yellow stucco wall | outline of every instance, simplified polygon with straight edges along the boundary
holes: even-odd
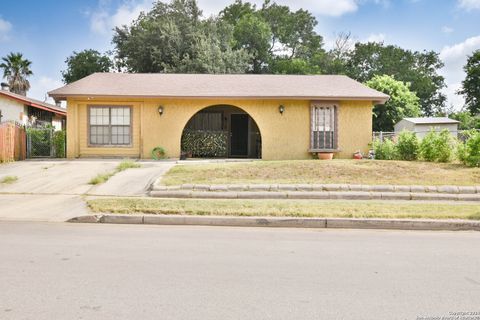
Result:
[[[368,153],[370,143],[372,139],[372,103],[363,101],[341,101],[338,113],[338,144],[340,151],[337,156],[340,158],[352,158],[353,153],[359,150],[364,153]]]
[[[182,132],[187,122],[195,113],[208,106],[225,104],[239,107],[248,113],[256,122],[260,130],[262,141],[262,158],[266,160],[295,159],[308,159],[312,157],[308,151],[310,146],[310,101],[296,100],[239,100],[173,99],[169,100],[151,99],[102,99],[96,98],[91,100],[79,99],[68,99],[67,146],[67,154],[68,158],[101,156],[130,157],[150,158],[150,151],[157,146],[162,146],[167,152],[167,157],[178,158],[180,153],[180,141]],[[133,117],[132,130],[133,144],[128,147],[88,147],[87,105],[128,105],[132,106]],[[372,101],[340,101],[338,111],[338,146],[340,150],[337,156],[343,158],[351,158],[353,153],[357,150],[367,151],[371,140],[372,126]],[[278,108],[280,104],[286,106],[283,115],[279,113]],[[157,109],[161,104],[164,108],[164,114],[160,116]]]

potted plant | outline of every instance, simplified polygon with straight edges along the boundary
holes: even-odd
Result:
[[[166,155],[166,152],[164,148],[159,146],[157,147],[155,147],[151,152],[152,159],[156,160],[165,159]]]
[[[334,153],[332,152],[319,152],[317,153],[318,159],[323,160],[332,160],[333,158]]]

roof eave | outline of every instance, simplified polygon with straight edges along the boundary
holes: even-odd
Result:
[[[36,108],[51,112],[57,114],[61,115],[66,116],[66,111],[62,111],[39,104],[32,101],[31,101],[27,98],[24,99],[10,94],[4,94],[3,96],[7,97],[14,100],[21,102],[26,105]]]
[[[388,97],[378,96],[374,97],[366,96],[223,96],[203,95],[193,96],[157,95],[120,95],[98,94],[69,94],[49,92],[48,95],[57,101],[64,101],[70,98],[85,98],[89,99],[102,98],[132,98],[137,99],[141,98],[146,99],[212,99],[216,100],[223,99],[241,99],[250,100],[254,99],[275,100],[320,100],[337,101],[348,100],[353,101],[357,100],[364,101],[372,101],[373,104],[383,104],[390,99]]]

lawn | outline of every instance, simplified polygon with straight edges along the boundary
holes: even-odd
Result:
[[[88,200],[88,205],[93,212],[132,214],[138,213],[155,214],[217,215],[228,216],[264,216],[287,217],[333,217],[356,218],[416,218],[439,219],[465,219],[480,220],[480,208],[479,204],[449,203],[421,203],[385,201],[337,201],[333,200],[325,201],[299,200],[238,200],[168,199],[132,198],[103,198],[99,199]]]
[[[411,161],[345,160],[321,161],[317,160],[299,160],[297,161],[260,161],[241,163],[204,164],[178,165],[172,168],[161,181],[167,185],[175,185],[188,183],[207,184],[237,184],[248,183],[255,184],[282,183],[357,184],[441,185],[480,185],[480,168],[469,168],[460,164]]]

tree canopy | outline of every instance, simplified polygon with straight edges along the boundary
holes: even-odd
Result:
[[[444,66],[439,57],[438,53],[431,51],[420,52],[407,50],[396,46],[370,42],[372,43],[356,43],[354,48],[347,56],[345,70],[348,75],[361,82],[367,81],[378,75],[388,75],[393,76],[397,80],[410,83],[410,90],[414,92],[418,96],[422,112],[426,116],[432,116],[442,111],[445,106],[446,97],[441,91],[445,86],[444,78],[438,74],[438,70]]]
[[[405,117],[418,117],[420,114],[419,98],[409,89],[410,84],[395,79],[394,77],[386,75],[379,76],[375,75],[373,78],[366,82],[366,85],[384,93],[390,95],[390,99],[383,105],[376,105],[373,110],[374,114],[373,121],[373,131],[393,131],[395,124]]]
[[[13,53],[13,52],[2,58],[3,62],[0,64],[0,68],[3,69],[3,76],[7,81],[11,92],[23,95],[26,95],[26,92],[30,89],[30,85],[28,77],[34,74],[31,69],[31,61],[24,59],[22,53]]]
[[[420,106],[420,115],[431,116],[445,112],[445,96],[442,92],[446,82],[439,72],[443,65],[438,53],[433,51],[414,51],[382,43],[355,43],[350,33],[341,33],[335,43],[335,47],[327,52],[324,48],[323,38],[316,29],[318,22],[312,13],[303,9],[298,10],[266,0],[259,6],[247,1],[237,0],[210,18],[204,18],[196,0],[173,0],[168,2],[156,1],[150,11],[143,13],[130,24],[115,28],[113,38],[116,66],[121,71],[154,73],[264,73],[287,74],[345,74],[363,83],[372,80],[371,84],[378,82],[380,76],[387,75],[404,84],[410,93],[417,97],[417,102],[406,106]],[[391,123],[397,120],[396,114],[388,112],[378,117],[384,121],[380,127],[391,127]]]
[[[67,84],[71,83],[89,75],[96,72],[108,72],[113,67],[113,63],[107,55],[103,55],[95,50],[89,49],[78,52],[73,51],[73,54],[66,59],[67,69],[62,72],[63,82]]]
[[[323,47],[323,38],[314,30],[318,23],[315,17],[309,12],[302,9],[293,12],[288,6],[283,6],[269,0],[265,1],[260,9],[250,3],[237,0],[220,12],[220,19],[234,26],[235,45],[246,49],[251,55],[249,71],[253,73],[285,73],[304,74],[321,73],[321,61],[325,54]]]
[[[246,71],[249,55],[244,49],[232,47],[234,27],[214,18],[201,20],[201,12],[195,0],[174,0],[170,3],[156,2],[151,12],[143,13],[129,26],[117,27],[114,32],[113,42],[116,48],[116,52],[120,67],[132,72],[152,73],[156,72],[213,73],[242,73]]]
[[[473,114],[480,114],[480,50],[476,50],[468,57],[466,65],[464,66],[464,70],[466,74],[466,78],[462,83],[462,87],[459,92],[460,94],[464,95],[465,99],[465,105],[468,110]]]

